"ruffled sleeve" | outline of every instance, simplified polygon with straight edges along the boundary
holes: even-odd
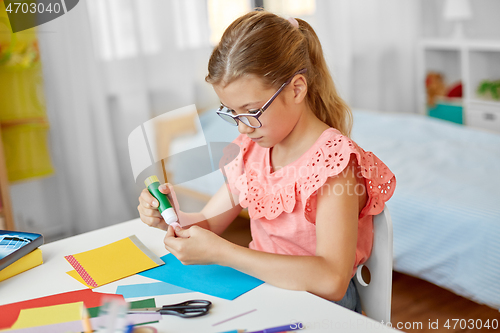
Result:
[[[336,132],[336,135],[332,135],[319,146],[309,160],[307,166],[310,170],[307,176],[300,178],[297,183],[301,200],[305,205],[305,209],[304,213],[307,220],[312,223],[315,223],[316,213],[316,208],[317,190],[323,186],[329,177],[333,177],[342,173],[346,168],[353,154],[355,155],[358,166],[356,170],[357,174],[362,176],[365,180],[365,186],[361,189],[352,188],[354,193],[366,191],[368,195],[368,199],[367,203],[360,214],[360,218],[367,215],[376,215],[383,211],[385,202],[389,200],[393,193],[395,188],[395,176],[383,162],[371,152],[366,152],[350,139]]]

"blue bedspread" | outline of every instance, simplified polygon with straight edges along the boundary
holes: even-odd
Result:
[[[396,174],[397,184],[395,194],[388,203],[394,226],[394,269],[422,278],[475,301],[500,309],[500,135],[481,131],[421,115],[376,113],[368,111],[355,111],[352,139],[366,150],[373,151]]]

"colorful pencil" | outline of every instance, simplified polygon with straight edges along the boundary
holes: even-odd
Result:
[[[256,331],[250,332],[247,333],[272,333],[285,332],[299,330],[303,329],[304,327],[302,323],[292,323],[294,324],[290,324],[282,326],[274,327]]]
[[[84,331],[84,333],[92,333],[93,331],[90,320],[88,311],[87,310],[85,306],[83,306],[82,309],[82,324]]]

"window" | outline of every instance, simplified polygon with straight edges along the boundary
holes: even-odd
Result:
[[[255,8],[260,7],[284,17],[287,18],[291,16],[296,17],[309,16],[314,14],[316,9],[316,0],[208,0],[208,9],[209,23],[211,30],[210,41],[212,45],[216,45],[219,41],[226,28],[238,17],[246,13]]]
[[[208,0],[208,9],[209,25],[211,30],[210,41],[212,45],[217,45],[225,29],[238,17],[250,11],[253,2],[249,0]]]
[[[316,0],[263,0],[264,8],[269,11],[277,14],[286,18],[291,17],[296,17],[309,16],[314,14],[316,9]]]

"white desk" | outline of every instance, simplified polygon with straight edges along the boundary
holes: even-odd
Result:
[[[213,305],[208,315],[196,318],[186,319],[173,316],[165,316],[156,326],[161,333],[174,332],[222,332],[235,329],[255,330],[297,322],[302,322],[306,327],[303,332],[391,332],[391,329],[375,321],[306,292],[290,291],[264,284],[231,301],[199,293],[179,294],[160,296],[155,297],[157,304],[170,304],[196,298],[209,299]],[[169,253],[163,246],[164,231],[148,227],[138,219],[79,235],[51,243],[42,246],[44,264],[0,283],[0,305],[69,291],[84,289],[83,285],[65,273],[72,268],[63,256],[81,252],[108,244],[134,234],[159,257]],[[93,289],[98,292],[115,293],[117,286],[157,281],[144,277],[136,275]],[[213,324],[254,309],[258,309],[251,313],[216,326]],[[126,299],[132,301],[138,299]]]

